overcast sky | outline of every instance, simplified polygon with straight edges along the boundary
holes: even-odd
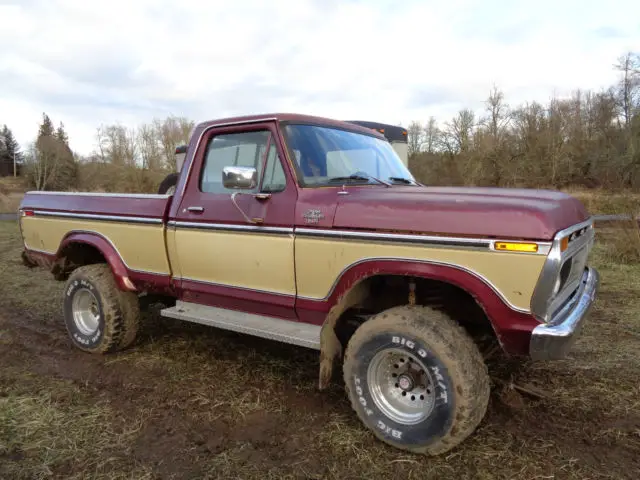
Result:
[[[479,109],[494,83],[504,90],[509,104],[567,94],[577,87],[599,89],[616,81],[612,65],[627,50],[640,51],[640,0],[539,0],[535,2],[486,0],[268,0],[175,0],[0,0],[0,124],[7,123],[23,145],[34,138],[43,111],[66,125],[73,149],[85,155],[93,149],[95,130],[101,123],[120,123],[132,126],[171,114],[183,115],[198,121],[237,114],[282,111],[316,114],[344,119],[356,119],[407,124],[414,119],[425,121],[431,114],[444,121],[462,107]]]

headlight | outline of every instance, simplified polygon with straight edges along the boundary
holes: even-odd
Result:
[[[573,258],[569,258],[563,264],[554,284],[551,296],[555,297],[563,286],[565,285],[569,277],[572,268]]]

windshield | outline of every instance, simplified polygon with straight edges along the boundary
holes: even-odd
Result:
[[[415,184],[414,178],[388,142],[372,136],[329,127],[299,124],[287,124],[284,128],[284,134],[292,158],[296,161],[299,173],[302,177],[304,186],[315,186],[319,185],[385,183]]]

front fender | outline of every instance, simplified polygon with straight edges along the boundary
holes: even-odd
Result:
[[[412,259],[370,258],[353,264],[344,270],[334,284],[328,295],[323,299],[297,299],[298,313],[312,323],[323,323],[323,334],[321,338],[321,365],[320,388],[324,388],[328,382],[338,350],[333,334],[333,328],[342,313],[357,301],[359,286],[368,278],[381,275],[394,275],[435,280],[454,285],[471,295],[483,310],[491,324],[498,340],[506,353],[516,355],[527,355],[532,331],[540,323],[528,312],[519,311],[510,307],[490,281],[471,271],[460,266]]]
[[[356,285],[362,281],[373,276],[384,275],[410,276],[427,279],[440,281],[454,285],[469,293],[484,310],[498,335],[505,330],[522,329],[529,332],[540,323],[528,312],[521,311],[511,307],[489,280],[472,271],[460,266],[429,261],[402,259],[381,258],[379,259],[369,259],[356,263],[345,269],[334,285],[332,291],[326,300],[329,308],[337,304],[344,295]]]

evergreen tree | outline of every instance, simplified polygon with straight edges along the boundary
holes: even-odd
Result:
[[[10,158],[7,151],[4,141],[4,137],[0,136],[0,176],[6,176],[7,174],[8,166]]]
[[[13,175],[13,168],[14,158],[17,165],[22,165],[23,156],[20,150],[19,144],[15,139],[12,132],[5,124],[0,131],[0,176],[4,176]]]
[[[77,161],[69,145],[68,135],[64,129],[64,125],[61,121],[55,133],[55,137],[58,145],[60,160],[58,174],[56,180],[53,185],[54,188],[59,189],[66,189],[76,186],[78,177],[78,166]]]
[[[64,125],[61,121],[57,130],[55,134],[56,138],[66,145],[68,148],[69,144],[68,135],[64,129]]]
[[[4,125],[0,135],[4,144],[5,149],[12,158],[15,154],[16,161],[19,163],[22,161],[23,155],[20,151],[20,145],[15,139],[12,132],[7,125]]]
[[[47,114],[43,112],[43,119],[42,123],[39,128],[38,138],[41,138],[45,136],[53,136],[55,132],[53,124],[51,120]]]
[[[41,190],[65,190],[76,187],[78,173],[78,165],[68,144],[68,137],[61,122],[56,130],[48,114],[43,113],[43,119],[39,129],[33,156],[30,175],[32,184]]]

